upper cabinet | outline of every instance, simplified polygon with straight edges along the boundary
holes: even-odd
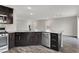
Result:
[[[11,8],[4,6],[0,5],[0,24],[13,24],[13,8]]]

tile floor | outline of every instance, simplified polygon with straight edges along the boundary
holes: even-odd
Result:
[[[57,51],[49,49],[40,45],[36,46],[31,46],[19,47],[12,48],[11,50],[7,51],[7,53],[57,53]]]

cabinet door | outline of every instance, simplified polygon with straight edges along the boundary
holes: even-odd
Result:
[[[24,32],[20,33],[16,33],[16,37],[15,44],[17,46],[24,46],[33,45],[37,45],[41,44],[41,38],[42,40],[41,35],[41,33],[31,32]]]
[[[5,6],[0,5],[0,14],[5,15],[7,15],[7,19],[3,20],[6,21],[6,24],[13,24],[13,9]],[[3,23],[4,23],[4,22],[3,21]]]
[[[15,33],[15,46],[19,46],[20,45],[20,41],[21,37],[20,38],[21,33]]]
[[[32,44],[31,40],[32,34],[31,32],[24,32],[26,33],[22,33],[21,36],[21,44],[24,46],[31,45]]]
[[[51,48],[58,51],[59,49],[59,45],[58,38],[58,34],[54,33],[51,33]]]
[[[30,33],[30,34],[29,38],[30,36],[29,43],[32,45],[40,45],[41,43],[41,38],[42,40],[41,35],[41,33],[37,32],[34,32]]]
[[[30,45],[35,45],[37,43],[36,40],[37,42],[36,37],[37,37],[36,33],[33,32],[28,35],[30,35],[28,41]]]
[[[14,44],[15,40],[15,33],[9,33],[9,49],[13,48],[15,46],[15,42]]]
[[[15,42],[18,42],[20,39],[20,33],[15,33]]]
[[[16,37],[15,44],[17,46],[27,46],[28,44],[27,40],[28,36],[23,32],[19,32],[21,33],[16,33]]]
[[[20,36],[18,37],[20,37],[18,42],[20,46],[27,46],[28,44],[27,45],[28,41],[27,43],[27,37],[25,33],[20,33]]]

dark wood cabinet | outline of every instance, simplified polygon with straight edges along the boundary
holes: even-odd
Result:
[[[9,33],[9,49],[13,48],[15,45],[15,33]]]
[[[7,19],[3,19],[1,20],[6,21],[6,23],[2,22],[4,23],[1,22],[0,24],[13,24],[13,8],[11,8],[4,6],[0,5],[0,15],[6,15],[7,17]]]
[[[16,33],[15,34],[15,46],[21,46],[34,45],[40,45],[41,43],[41,32],[23,32],[19,33],[20,32]]]
[[[17,46],[41,45],[44,44],[44,47],[46,45],[46,46],[49,46],[49,48],[59,51],[60,48],[59,48],[59,35],[57,33],[49,33],[48,35],[47,34],[44,34],[44,35],[46,35],[45,37],[45,39],[43,38],[44,36],[43,36],[43,32],[16,32],[16,33],[9,33],[9,49]],[[50,38],[46,37],[50,35]],[[44,41],[42,42],[43,39]],[[48,39],[49,39],[49,40]],[[46,41],[45,40],[46,40]],[[45,41],[45,42],[44,42]],[[48,41],[49,41],[49,42]],[[48,45],[47,45],[48,44]],[[49,45],[50,45],[50,46]]]

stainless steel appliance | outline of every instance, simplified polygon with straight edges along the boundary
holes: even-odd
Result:
[[[9,33],[5,32],[4,28],[0,28],[0,53],[8,50],[8,34]]]
[[[4,15],[0,14],[0,23],[7,23],[7,19],[8,19],[7,15]]]
[[[46,33],[42,33],[42,45],[55,50],[60,51],[61,51],[61,47],[63,47],[62,34],[60,33],[56,33],[44,32]]]
[[[46,32],[44,33],[42,33],[42,45],[50,48],[50,33]]]

